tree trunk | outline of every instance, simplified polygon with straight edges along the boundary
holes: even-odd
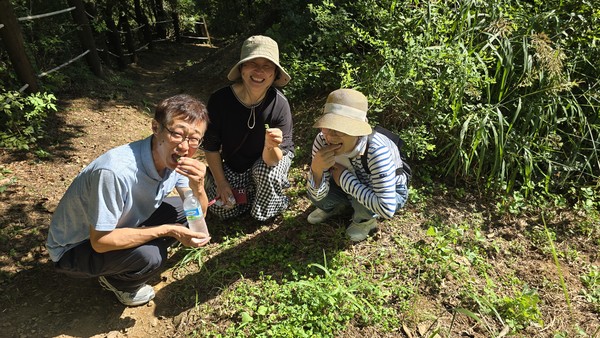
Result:
[[[181,32],[179,16],[179,10],[178,1],[176,0],[167,0],[167,2],[171,10],[171,17],[173,21],[173,24],[175,39],[176,42],[181,42]]]
[[[141,5],[140,0],[134,0],[134,6],[136,21],[141,27],[144,38],[146,45],[147,43],[150,50],[153,50],[152,33],[151,28],[150,28],[148,19],[144,13]]]
[[[106,36],[103,32],[97,36],[95,41],[99,55],[104,64],[109,65],[112,63],[111,57],[108,52],[108,47],[106,41]],[[84,4],[86,12],[92,17],[92,21],[97,22],[101,22],[101,18],[99,16],[97,8],[95,3],[89,2],[85,2]]]
[[[167,31],[166,28],[168,23],[162,22],[168,20],[168,17],[164,9],[163,0],[153,0],[154,7],[155,19],[157,23],[155,29],[157,35],[159,39],[166,39],[167,35]]]
[[[175,39],[176,42],[181,42],[180,29],[179,20],[179,16],[177,12],[175,11],[174,10],[171,14],[173,22],[174,31]]]
[[[127,48],[130,63],[137,63],[137,54],[134,41],[133,36],[127,15],[126,13],[122,13],[119,20],[119,29],[125,32],[125,44]]]
[[[104,79],[104,74],[102,69],[102,65],[95,45],[94,38],[85,10],[84,6],[81,0],[68,0],[69,6],[75,6],[76,8],[72,13],[73,18],[79,27],[77,32],[81,43],[89,52],[86,56],[86,60],[90,69],[97,76]]]
[[[122,70],[126,69],[127,63],[126,58],[125,58],[121,44],[120,34],[112,16],[112,6],[108,6],[105,10],[104,16],[104,20],[106,24],[107,28],[108,43],[109,47],[114,55],[117,59],[117,64],[119,69]]]
[[[27,92],[31,93],[39,91],[39,88],[36,75],[26,53],[21,29],[13,10],[8,0],[0,0],[0,23],[4,25],[0,30],[0,36],[4,42],[11,62],[19,80],[28,85]]]

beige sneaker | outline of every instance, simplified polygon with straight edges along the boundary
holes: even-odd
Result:
[[[108,281],[104,276],[100,276],[98,279],[101,286],[105,289],[113,292],[121,303],[127,306],[137,306],[142,305],[147,303],[155,297],[155,293],[152,286],[146,284],[142,286],[137,290],[133,292],[129,292],[121,291],[108,282]]]
[[[350,226],[346,229],[346,234],[352,242],[358,242],[363,240],[367,238],[373,231],[377,229],[377,222],[375,218],[364,222],[358,223],[352,222]]]
[[[308,215],[307,219],[308,223],[313,224],[313,225],[322,223],[328,219],[339,214],[343,212],[344,208],[342,207],[338,207],[328,212],[321,209],[317,208],[312,212]]]

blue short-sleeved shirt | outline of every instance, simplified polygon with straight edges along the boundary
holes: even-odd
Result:
[[[176,187],[189,187],[188,178],[168,168],[163,178],[156,170],[152,156],[151,145],[152,135],[148,138],[117,147],[106,152],[84,168],[74,180],[59,203],[51,221],[46,245],[52,260],[57,262],[66,251],[88,239],[90,235],[90,225],[99,231],[110,231],[116,228],[138,227],[158,208],[166,196]]]

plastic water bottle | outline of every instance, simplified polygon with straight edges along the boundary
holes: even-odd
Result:
[[[187,219],[189,229],[196,232],[203,232],[208,236],[209,234],[205,219],[202,210],[201,206],[198,200],[194,195],[192,190],[187,190],[185,193],[185,198],[183,204],[184,213]],[[194,242],[198,243],[204,240],[198,239],[193,239]]]

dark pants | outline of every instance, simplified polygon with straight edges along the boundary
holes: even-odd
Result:
[[[155,274],[160,272],[167,259],[167,248],[176,242],[175,238],[166,237],[156,239],[134,248],[98,253],[94,251],[89,240],[86,241],[67,251],[55,265],[57,271],[75,278],[91,278],[103,276],[114,286],[121,291],[134,291],[143,285]],[[161,225],[168,223],[179,223],[186,224],[180,197],[168,197],[160,206],[142,225],[147,226]]]

